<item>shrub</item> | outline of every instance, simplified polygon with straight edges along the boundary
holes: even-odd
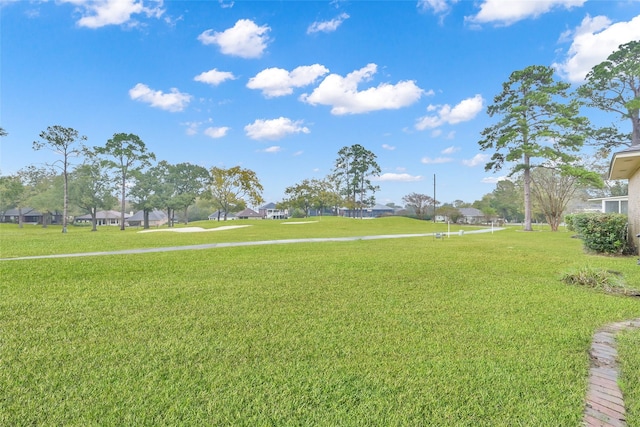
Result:
[[[303,210],[296,208],[291,212],[291,215],[289,215],[293,218],[304,218],[306,217],[306,213]]]
[[[571,272],[565,273],[562,278],[562,282],[572,285],[579,285],[602,291],[609,293],[614,293],[626,295],[639,295],[638,291],[627,286],[621,273],[609,270],[598,268],[583,267]]]
[[[597,253],[612,254],[628,254],[632,253],[634,248],[628,237],[628,219],[626,215],[614,213],[586,213],[584,214],[575,214],[566,216],[565,221],[569,230],[575,231],[583,241],[586,249]]]

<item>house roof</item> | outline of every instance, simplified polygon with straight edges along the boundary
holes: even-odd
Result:
[[[609,179],[613,180],[620,179],[630,179],[640,168],[640,145],[635,145],[616,153],[614,153],[610,164],[609,173]]]
[[[276,204],[272,202],[268,203],[263,206],[259,208],[261,209],[276,209]]]
[[[42,214],[31,207],[25,207],[21,209],[22,211],[22,215],[25,216],[35,216],[42,215]],[[11,209],[9,209],[5,212],[5,216],[15,216],[19,215],[19,209],[15,208]]]
[[[241,217],[261,217],[263,216],[249,208],[247,208],[242,211],[237,213],[236,216],[236,217],[240,218]]]
[[[117,211],[113,210],[104,210],[96,212],[96,219],[116,219],[120,218],[121,213]],[[77,216],[74,218],[82,220],[88,220],[92,219],[91,214],[84,214],[86,215]],[[125,213],[125,219],[129,217],[129,215]]]
[[[466,217],[482,217],[485,215],[479,209],[471,207],[467,208],[460,208],[458,209],[461,214]]]
[[[167,216],[166,215],[163,211],[155,210],[149,212],[149,220],[152,221],[159,221],[166,220]],[[131,221],[143,221],[144,219],[144,214],[143,210],[139,210],[141,211],[137,211],[134,215],[129,217],[128,220]]]

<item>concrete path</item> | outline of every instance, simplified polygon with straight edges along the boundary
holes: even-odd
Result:
[[[23,260],[78,257],[116,255],[136,254],[149,253],[194,250],[198,250],[231,247],[265,245],[320,242],[340,242],[362,240],[395,239],[397,238],[434,237],[460,236],[460,233],[449,233],[444,232],[440,233],[406,234],[362,236],[327,238],[310,238],[262,241],[236,242],[203,244],[197,245],[177,246],[152,248],[130,249],[114,251],[61,254],[18,257],[10,258],[0,258],[0,261]],[[505,228],[495,228],[491,229],[485,229],[464,231],[464,234],[471,234],[490,233],[503,230]]]

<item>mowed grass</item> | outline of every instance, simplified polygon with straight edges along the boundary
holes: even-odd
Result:
[[[619,334],[617,338],[619,359],[622,359],[622,369],[621,376],[619,383],[625,399],[627,426],[640,426],[640,330],[636,329],[631,329]]]
[[[89,226],[70,226],[64,238],[60,238],[61,228],[52,226],[46,228],[36,225],[25,225],[21,230],[16,224],[0,224],[0,258],[10,258],[20,256],[45,255],[69,253],[111,251],[127,249],[193,245],[226,242],[237,242],[307,238],[342,237],[393,234],[419,234],[435,232],[448,232],[455,233],[462,229],[470,230],[474,228],[400,218],[385,218],[374,220],[362,220],[350,218],[324,217],[317,217],[309,219],[265,220],[201,221],[186,224],[176,224],[173,230],[198,227],[209,231],[184,233],[172,231],[166,226],[152,227],[148,230],[138,227],[132,227],[122,231],[117,226],[99,227],[97,232],[91,232]]]
[[[619,270],[630,284],[640,282],[640,270],[633,259],[587,256],[569,233],[521,232],[515,228],[492,234],[357,241],[238,247],[131,255],[2,261],[0,269],[0,425],[330,425],[427,425],[448,426],[581,425],[589,362],[588,352],[593,332],[605,323],[640,317],[640,300],[608,295],[560,282],[562,272],[585,265]],[[366,221],[323,219],[317,225],[283,225],[276,221],[261,221],[248,228],[206,233],[147,233],[75,230],[63,235],[53,229],[42,232],[0,228],[3,257],[33,254],[36,245],[45,254],[141,247],[141,239],[196,244],[204,238],[237,241],[330,236],[428,232],[435,225],[399,218]]]

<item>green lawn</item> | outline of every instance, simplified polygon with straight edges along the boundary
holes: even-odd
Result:
[[[569,232],[523,232],[513,228],[491,234],[455,236],[443,240],[430,237],[239,247],[132,255],[0,261],[0,425],[273,425],[540,426],[581,425],[588,370],[588,350],[593,332],[606,323],[640,317],[640,300],[562,284],[560,277],[568,270],[587,265],[620,271],[629,283],[640,283],[640,270],[634,258],[589,257]],[[247,228],[197,233],[143,233],[106,229],[72,228],[64,236],[58,228],[0,226],[0,257],[238,241],[447,231],[447,226],[399,218],[367,220],[324,218],[312,223],[283,225],[281,221],[268,221],[188,224],[204,227],[250,224]],[[640,366],[630,364],[632,377]]]

